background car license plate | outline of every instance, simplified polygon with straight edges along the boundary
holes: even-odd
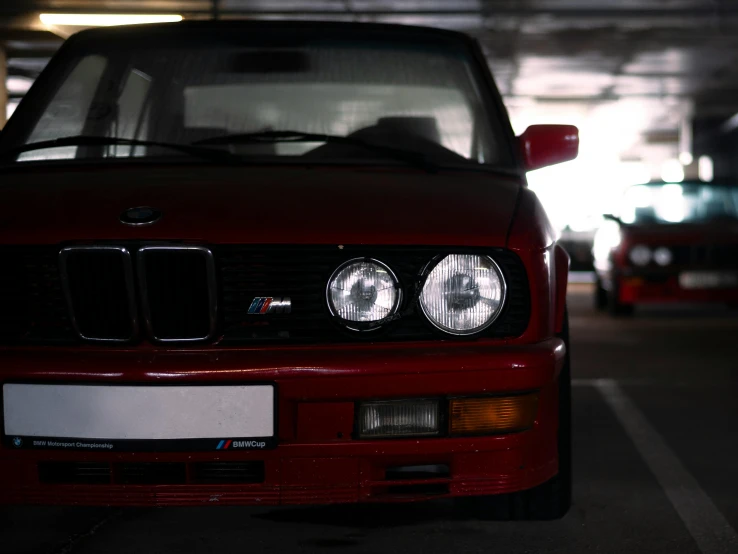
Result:
[[[261,449],[275,446],[275,389],[273,385],[214,386],[140,386],[5,384],[3,388],[4,443],[16,448],[45,448],[79,450],[176,450]]]
[[[679,276],[679,283],[682,288],[687,289],[699,289],[722,288],[738,287],[738,272],[728,271],[693,271],[691,272],[682,272]]]

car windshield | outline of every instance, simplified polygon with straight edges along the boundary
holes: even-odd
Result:
[[[738,219],[738,186],[730,186],[695,183],[682,183],[680,184],[661,184],[639,185],[631,187],[625,193],[620,214],[623,222],[630,224],[663,224],[708,222],[723,219]]]
[[[484,91],[488,85],[483,80],[465,44],[389,39],[385,36],[353,39],[324,37],[277,40],[274,36],[243,38],[188,36],[185,31],[138,47],[127,43],[80,41],[52,72],[52,84],[45,83],[44,102],[20,107],[17,117],[29,123],[24,128],[16,129],[11,149],[65,137],[88,136],[188,145],[199,142],[210,148],[226,149],[243,158],[301,159],[323,162],[398,162],[378,149],[362,148],[358,141],[428,155],[439,165],[478,164],[510,166],[509,153],[501,146],[506,143]],[[114,143],[94,145],[63,145],[26,151],[13,158],[22,161],[179,156],[187,154],[158,146]],[[278,133],[286,132],[356,139],[354,143],[293,136],[288,140]],[[261,140],[248,140],[234,135],[262,133]],[[230,136],[234,139],[207,143],[209,139]]]

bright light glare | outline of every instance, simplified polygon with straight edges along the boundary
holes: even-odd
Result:
[[[30,88],[34,80],[28,78],[12,76],[7,78],[6,83],[6,88],[9,93],[18,94],[25,94]]]
[[[57,25],[84,27],[113,26],[121,25],[142,24],[174,22],[182,21],[183,16],[174,14],[63,14],[61,13],[49,14],[44,13],[39,16],[42,23],[52,26]]]
[[[686,152],[681,152],[679,155],[679,160],[683,166],[688,166],[692,164],[694,160],[693,155],[689,152],[684,151]]]
[[[665,161],[663,165],[661,175],[663,181],[670,183],[678,183],[683,181],[685,176],[683,167],[679,160],[674,159]]]
[[[528,182],[531,189],[538,196],[555,228],[561,233],[566,227],[575,232],[594,232],[601,223],[601,214],[613,212],[614,206],[620,203],[624,191],[628,186],[650,182],[651,176],[648,165],[640,161],[620,161],[618,156],[601,153],[597,155],[584,156],[577,160],[527,173]]]
[[[648,183],[651,179],[651,174],[648,166],[646,163],[639,161],[634,161],[632,162],[621,162],[619,165],[619,171],[620,175],[618,177],[623,183],[624,186],[643,184]]]
[[[714,172],[713,161],[711,157],[705,155],[699,157],[698,162],[698,175],[700,180],[704,182],[712,182],[714,177]]]
[[[593,252],[596,260],[601,261],[607,260],[611,251],[619,246],[621,240],[621,234],[620,227],[618,223],[610,220],[606,220],[595,234]]]
[[[634,186],[627,190],[626,195],[630,203],[636,208],[645,208],[650,206],[652,202],[652,189],[647,186]]]
[[[8,101],[6,108],[6,120],[10,118],[19,104],[19,101]]]
[[[658,201],[655,206],[657,216],[667,222],[678,223],[683,221],[686,215],[687,208],[683,194],[683,189],[681,185],[677,184],[669,184],[662,187],[659,193]]]
[[[637,185],[627,189],[624,196],[624,207],[620,218],[626,223],[634,223],[636,219],[636,210],[640,208],[647,208],[652,206],[653,198],[653,191],[651,187],[641,185]]]

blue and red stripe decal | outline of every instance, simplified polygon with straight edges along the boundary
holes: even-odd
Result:
[[[215,450],[228,449],[232,442],[232,440],[221,440],[218,444]]]
[[[272,297],[256,297],[252,302],[248,310],[248,314],[259,314],[261,315],[266,314],[273,299]]]

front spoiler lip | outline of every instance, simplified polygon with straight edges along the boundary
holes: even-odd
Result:
[[[85,453],[83,458],[73,452],[54,452],[52,456],[38,451],[13,452],[14,457],[0,458],[0,504],[124,505],[137,506],[239,505],[282,505],[375,502],[409,502],[435,498],[507,493],[534,487],[553,477],[558,469],[553,427],[549,425],[513,435],[464,439],[445,439],[426,441],[380,441],[376,444],[342,444],[286,445],[269,452],[207,453],[180,454],[176,457],[166,457],[168,462],[181,461],[261,459],[266,463],[265,482],[250,484],[212,484],[131,485],[115,484],[85,485],[41,484],[36,478],[36,461],[102,461],[115,463],[156,461],[155,455],[100,453]],[[421,478],[398,481],[386,479],[382,468],[400,465],[443,463],[452,468],[451,476],[440,478]],[[441,485],[441,493],[429,494],[413,491],[413,486]],[[389,487],[409,484],[409,492],[395,493]]]
[[[0,495],[0,504],[159,507],[174,507],[216,505],[243,506],[281,506],[363,503],[402,503],[432,500],[441,498],[504,494],[530,489],[545,482],[556,474],[558,465],[554,461],[546,465],[513,474],[507,474],[490,477],[439,481],[425,484],[439,484],[448,486],[447,491],[439,494],[423,494],[417,493],[393,494],[372,492],[389,486],[389,482],[368,482],[361,484],[328,487],[322,486],[304,486],[278,487],[258,485],[205,486],[199,485],[113,486],[89,486],[63,485],[39,487],[19,487],[3,491]]]

